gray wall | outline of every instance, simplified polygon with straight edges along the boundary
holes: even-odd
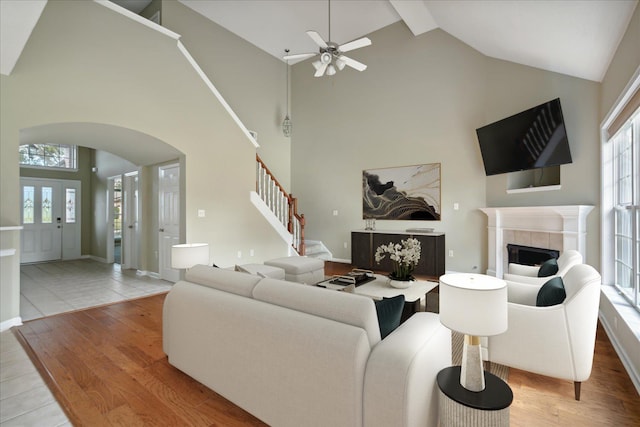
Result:
[[[162,25],[167,28],[181,35],[181,40],[233,109],[243,121],[247,128],[258,133],[258,153],[286,190],[291,189],[290,164],[291,140],[283,136],[281,129],[286,107],[286,64],[261,50],[178,2],[165,0],[162,4]]]
[[[6,226],[19,224],[18,200],[19,172],[16,162],[20,130],[43,124],[75,122],[104,123],[144,133],[174,147],[185,155],[184,170],[185,241],[210,242],[212,259],[221,265],[262,261],[287,254],[287,246],[267,224],[250,202],[249,195],[255,188],[255,149],[229,114],[210,92],[176,46],[176,41],[119,15],[94,2],[57,1],[48,3],[11,76],[0,76],[0,165],[3,171],[0,186],[0,224]],[[0,306],[0,322],[19,316],[19,303],[14,297],[20,281],[15,274],[6,278],[2,272],[2,295],[11,294],[11,301]],[[204,219],[197,216],[198,209],[206,209],[207,215]],[[247,255],[240,259],[235,256],[238,250]],[[251,248],[255,253],[253,259],[247,256]],[[17,272],[17,260],[10,264]],[[143,262],[150,257],[141,253]],[[256,106],[255,115],[262,114]],[[153,145],[144,148],[152,152]]]
[[[307,238],[323,240],[337,258],[350,258],[350,230],[363,228],[361,194],[361,171],[365,169],[439,162],[442,168],[442,220],[434,222],[378,221],[377,228],[401,230],[410,227],[431,227],[446,233],[446,247],[455,255],[446,259],[446,270],[466,272],[485,271],[487,263],[487,220],[478,208],[492,206],[565,204],[599,204],[599,160],[597,123],[599,84],[486,57],[441,30],[434,30],[415,38],[401,21],[369,35],[374,45],[355,51],[352,56],[368,65],[368,69],[361,73],[348,69],[330,78],[315,78],[309,60],[293,67],[293,108],[297,116],[292,151],[292,171],[294,192],[301,195],[300,205],[308,220]],[[560,96],[567,123],[574,163],[561,169],[562,187],[561,191],[532,194],[506,195],[506,176],[486,178],[475,132],[475,128]],[[596,213],[589,216],[587,261],[597,267],[599,230]],[[453,203],[459,203],[460,210],[453,210]],[[340,212],[338,216],[331,215],[334,208]]]

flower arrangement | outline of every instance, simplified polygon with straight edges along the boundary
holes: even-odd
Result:
[[[395,244],[391,242],[386,245],[382,245],[377,248],[375,255],[375,259],[378,264],[388,253],[394,266],[393,271],[389,277],[394,280],[405,281],[413,280],[412,273],[419,261],[421,254],[421,244],[416,238],[409,238]]]

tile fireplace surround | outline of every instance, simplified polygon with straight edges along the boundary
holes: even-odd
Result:
[[[515,244],[562,251],[570,249],[578,250],[585,258],[586,254],[586,219],[593,206],[587,205],[571,205],[569,206],[497,207],[480,208],[488,216],[488,268],[486,274],[502,278],[508,264],[507,244]]]

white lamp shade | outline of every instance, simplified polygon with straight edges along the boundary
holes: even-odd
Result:
[[[494,277],[477,274],[456,273],[458,274],[447,274],[440,277],[439,296],[440,320],[443,325],[452,330],[471,336],[488,336],[495,335],[505,332],[508,326],[507,293],[506,281]]]
[[[173,245],[171,249],[171,267],[175,269],[187,269],[199,264],[203,264],[205,265],[209,263],[209,245],[206,243],[193,243],[191,244],[183,244]]]

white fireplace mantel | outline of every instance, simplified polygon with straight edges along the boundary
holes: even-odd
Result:
[[[578,250],[586,258],[586,218],[594,207],[590,205],[568,205],[566,206],[499,207],[480,208],[488,216],[488,265],[487,274],[501,278],[506,265],[506,243],[512,243],[504,240],[505,231],[545,233],[561,237],[561,247],[547,249],[558,249],[562,251],[570,249]]]

